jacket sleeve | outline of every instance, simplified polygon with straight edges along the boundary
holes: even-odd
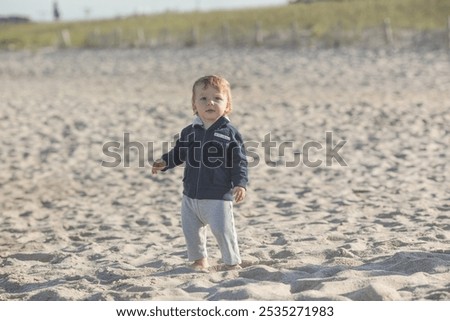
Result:
[[[183,130],[180,135],[175,144],[174,148],[167,153],[162,156],[161,159],[165,161],[167,165],[166,166],[163,170],[164,171],[173,168],[182,164],[185,162],[187,155],[187,143],[186,139],[185,130]]]
[[[247,189],[248,179],[248,163],[245,151],[243,140],[241,135],[237,132],[235,132],[234,139],[230,144],[231,154],[231,162],[232,166],[231,171],[231,177],[234,188],[236,186],[240,186]]]

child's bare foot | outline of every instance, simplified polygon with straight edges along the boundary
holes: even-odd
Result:
[[[203,259],[196,260],[189,266],[192,268],[197,271],[207,272],[210,266],[206,258],[201,258]]]
[[[226,265],[224,266],[224,270],[239,270],[243,268],[238,264],[234,264],[236,265]]]

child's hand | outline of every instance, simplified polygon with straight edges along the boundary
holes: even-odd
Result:
[[[156,174],[160,171],[164,169],[167,165],[165,161],[160,159],[157,159],[153,164],[152,170],[152,174]]]
[[[240,186],[237,186],[233,188],[233,192],[235,199],[236,203],[243,201],[246,195],[246,189]]]

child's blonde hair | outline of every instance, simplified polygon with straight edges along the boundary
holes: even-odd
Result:
[[[232,101],[230,85],[228,81],[224,78],[220,76],[214,75],[208,75],[210,76],[205,76],[198,79],[194,84],[192,90],[192,107],[195,115],[196,114],[195,105],[195,91],[196,87],[203,86],[203,90],[209,86],[210,86],[218,90],[226,95],[227,99],[227,105],[225,111],[225,115],[231,114],[232,108]]]

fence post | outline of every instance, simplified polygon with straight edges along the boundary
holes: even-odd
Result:
[[[200,40],[200,35],[199,28],[196,26],[194,26],[191,32],[192,46],[195,46],[199,44]]]
[[[225,46],[229,46],[231,45],[231,41],[230,28],[228,23],[224,22],[222,25],[222,31],[223,43]]]
[[[333,38],[332,40],[331,38],[332,45],[334,48],[338,48],[342,46],[344,41],[344,37],[343,24],[341,21],[338,21],[335,27],[333,32],[331,33]]]
[[[394,44],[393,32],[392,31],[391,22],[389,18],[385,18],[384,21],[384,33],[386,42],[388,46],[393,46]]]
[[[59,47],[63,48],[67,48],[71,46],[71,36],[69,30],[65,29],[61,30],[59,39],[60,39],[59,43]]]
[[[122,35],[123,33],[121,28],[116,28],[114,32],[113,42],[112,46],[114,46],[121,47],[122,41]]]
[[[299,44],[299,27],[297,22],[295,21],[294,21],[291,26],[292,42],[292,43],[294,46],[298,46]]]
[[[99,28],[95,28],[94,30],[93,37],[93,41],[94,47],[97,47],[104,46],[103,40]]]
[[[137,47],[141,47],[145,45],[146,41],[144,30],[141,28],[137,30],[137,41],[136,43]]]
[[[184,44],[189,47],[191,47],[195,46],[199,44],[199,31],[198,27],[194,26],[193,26],[187,39],[186,39]]]
[[[263,44],[264,38],[263,32],[262,29],[262,25],[260,21],[256,22],[255,31],[255,43],[256,45],[260,45]]]
[[[448,43],[448,48],[450,51],[450,16],[448,16],[447,27]]]
[[[167,45],[171,42],[170,39],[169,29],[166,27],[161,30],[160,29],[158,40],[158,44],[161,45]]]

